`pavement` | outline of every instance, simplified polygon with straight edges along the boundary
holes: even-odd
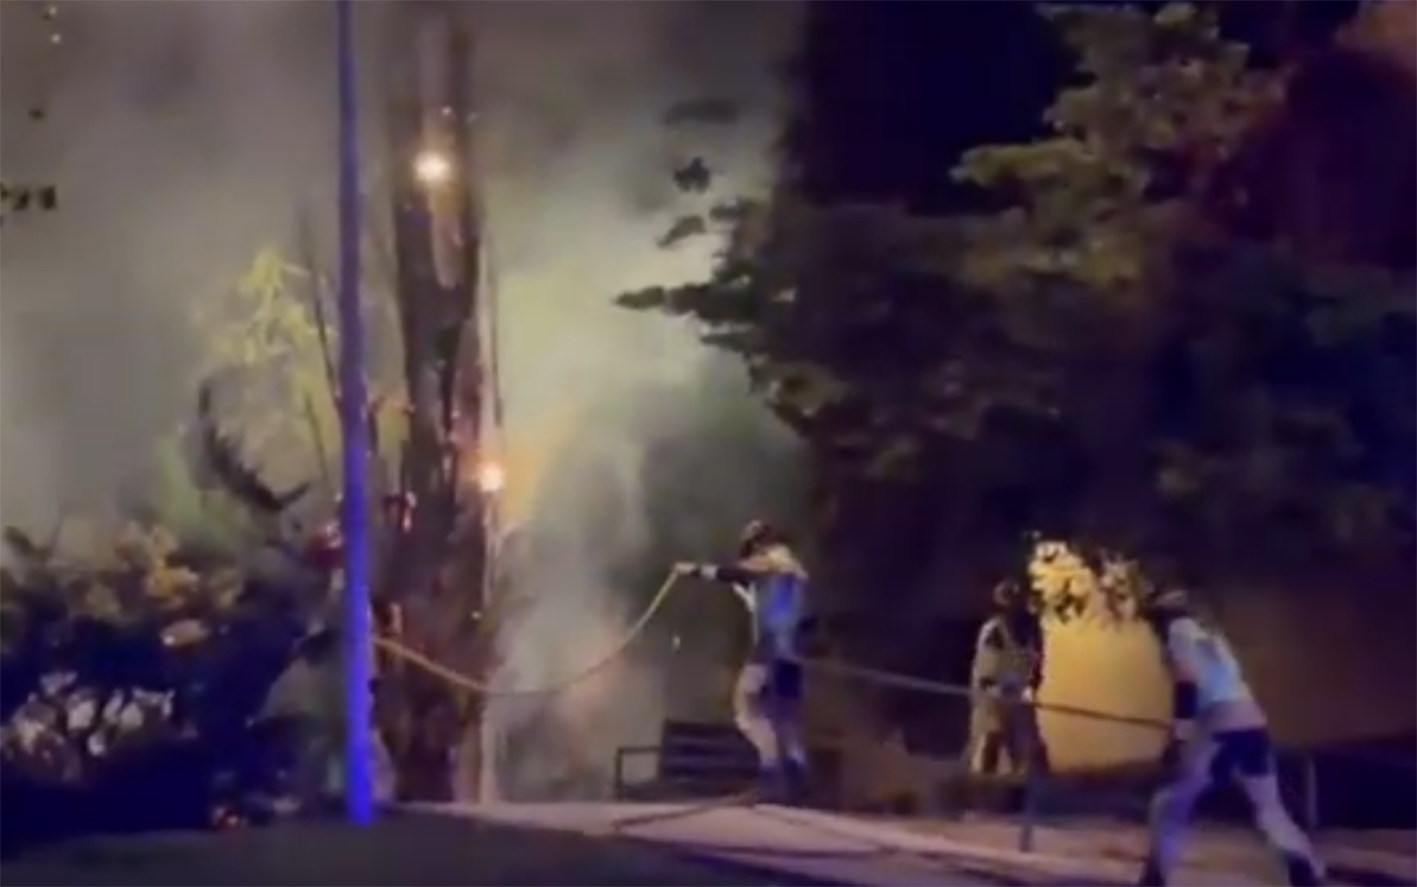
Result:
[[[1019,850],[1019,828],[1010,821],[994,819],[939,821],[872,818],[763,805],[719,804],[527,804],[448,808],[449,813],[498,822],[574,831],[588,836],[627,837],[698,858],[736,862],[825,883],[861,885],[994,885],[1131,884],[1139,872],[1145,839],[1140,827],[1123,823],[1079,820],[1038,826],[1030,853]],[[1335,884],[1368,887],[1417,887],[1417,834],[1395,831],[1376,841],[1371,833],[1323,835],[1318,842]],[[1284,881],[1273,859],[1255,834],[1238,828],[1198,827],[1175,879],[1182,885],[1280,884]]]
[[[360,831],[339,823],[305,823],[217,834],[201,833],[88,839],[0,863],[0,882],[9,885],[145,885],[371,885],[551,885],[555,884],[762,887],[1051,887],[1071,884],[1122,885],[1132,882],[1138,870],[1142,834],[1124,823],[1074,821],[1037,828],[1033,853],[1018,850],[1018,827],[1003,820],[906,821],[729,802],[688,804],[560,803],[426,806],[400,812]],[[1410,833],[1389,833],[1380,841],[1330,834],[1322,843],[1337,883],[1369,887],[1417,887],[1417,839]],[[1255,837],[1235,830],[1199,829],[1177,881],[1184,885],[1280,884],[1283,879]]]
[[[573,830],[520,827],[463,816],[416,812],[392,816],[362,830],[342,823],[285,823],[274,827],[220,832],[163,833],[89,838],[52,846],[0,862],[0,882],[10,887],[162,887],[284,885],[295,887],[338,884],[342,887],[454,887],[458,885],[643,885],[647,887],[696,887],[716,884],[731,887],[818,887],[815,880],[713,860],[703,860],[630,839],[585,836]]]

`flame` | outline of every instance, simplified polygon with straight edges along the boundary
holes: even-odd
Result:
[[[494,495],[502,492],[506,485],[506,472],[500,463],[492,460],[483,460],[476,466],[476,483],[479,490],[485,494]]]
[[[556,416],[520,434],[512,442],[500,436],[497,445],[479,447],[460,442],[459,471],[463,483],[486,494],[496,494],[499,515],[510,524],[518,524],[528,519],[535,508],[543,483],[556,460],[574,441],[575,433],[587,419],[587,411],[572,411]]]
[[[435,188],[446,184],[452,179],[454,171],[452,160],[442,151],[434,149],[425,149],[417,154],[413,162],[413,171],[415,179],[425,187]]]

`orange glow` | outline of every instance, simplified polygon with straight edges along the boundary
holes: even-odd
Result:
[[[453,176],[453,164],[446,154],[435,150],[430,149],[418,152],[413,162],[413,170],[415,178],[418,182],[426,187],[437,187],[446,184]]]
[[[478,465],[476,479],[479,490],[485,494],[494,495],[500,493],[505,488],[506,482],[505,471],[499,463],[491,461],[484,461]]]

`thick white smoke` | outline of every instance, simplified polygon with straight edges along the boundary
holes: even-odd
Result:
[[[700,152],[721,172],[720,195],[760,186],[775,119],[773,65],[782,59],[794,21],[793,7],[648,3],[482,7],[486,109],[496,168],[490,204],[499,274],[510,454],[530,453],[537,486],[509,516],[526,524],[513,585],[532,600],[531,610],[505,637],[506,684],[516,687],[544,686],[574,673],[615,648],[646,597],[646,589],[621,588],[626,562],[648,554],[657,540],[647,511],[646,460],[665,430],[698,434],[692,414],[664,411],[666,389],[687,400],[704,397],[708,366],[689,329],[614,310],[608,296],[638,286],[680,281],[705,272],[712,243],[666,252],[654,243],[690,200],[674,191],[669,172]],[[536,767],[548,781],[609,765],[616,744],[649,741],[663,714],[667,663],[640,647],[618,667],[568,691],[548,710],[543,700],[514,701],[497,709],[514,736],[518,720],[551,717],[573,741],[553,743]],[[705,95],[738,101],[746,113],[731,129],[668,130],[661,121],[672,104]],[[772,433],[744,407],[737,420],[739,434]],[[750,503],[729,509],[728,520],[742,517]],[[719,507],[733,503],[731,493],[714,498]],[[660,410],[634,409],[653,398]],[[523,63],[530,56],[548,60],[540,66]],[[676,482],[706,487],[702,477]]]
[[[613,307],[616,292],[704,273],[712,244],[662,251],[654,243],[687,201],[669,182],[673,166],[698,153],[722,172],[717,193],[730,194],[764,180],[775,117],[776,65],[791,47],[798,11],[794,5],[686,2],[464,3],[460,10],[478,25],[478,85],[487,152],[488,200],[501,323],[501,378],[507,410],[508,512],[534,557],[520,558],[514,575],[536,603],[510,639],[504,682],[525,687],[562,679],[614,644],[655,578],[627,580],[625,566],[666,540],[699,549],[765,503],[755,475],[735,476],[734,458],[791,449],[780,431],[753,410],[736,371],[715,367],[688,329]],[[45,63],[35,3],[0,3],[3,116],[0,144],[6,178],[50,178],[62,185],[61,212],[7,224],[0,242],[0,505],[4,521],[43,522],[62,509],[99,512],[150,457],[155,441],[188,413],[201,336],[191,319],[195,307],[218,298],[261,247],[289,245],[302,210],[327,223],[334,177],[332,10],[320,3],[57,3],[66,43]],[[641,654],[634,663],[565,697],[548,717],[578,732],[585,764],[606,766],[614,743],[650,734],[662,715],[662,664]],[[717,430],[754,439],[708,470],[667,479],[650,464],[683,436]],[[670,130],[661,121],[671,104],[704,95],[740,102],[745,117],[729,127]],[[694,490],[675,530],[649,514],[647,477]],[[366,84],[378,83],[380,4],[361,5]],[[36,124],[25,112],[42,97],[50,117]],[[528,718],[528,706],[512,706],[506,716]],[[701,399],[714,403],[710,416],[692,406]],[[384,141],[371,131],[370,157]],[[372,121],[379,94],[369,89]]]

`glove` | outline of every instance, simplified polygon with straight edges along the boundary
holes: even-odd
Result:
[[[702,575],[703,570],[700,565],[690,562],[677,562],[672,569],[676,576],[697,576]]]
[[[1169,736],[1163,749],[1160,761],[1160,766],[1165,778],[1170,779],[1179,772],[1184,760],[1184,749],[1190,740],[1195,728],[1193,722],[1183,720],[1174,722]]]
[[[1163,748],[1159,763],[1164,779],[1170,779],[1179,769],[1182,758],[1183,741],[1178,739],[1173,735],[1168,739]]]
[[[807,655],[817,655],[824,654],[829,646],[824,627],[818,617],[807,617],[798,624],[794,638],[797,648]]]

